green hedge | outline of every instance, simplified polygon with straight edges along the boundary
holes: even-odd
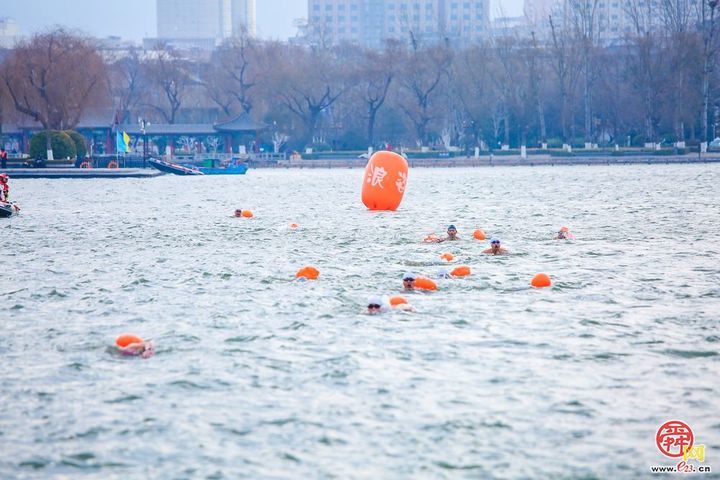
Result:
[[[79,133],[75,131],[69,130],[64,131],[73,141],[75,146],[76,152],[76,156],[80,158],[84,158],[87,152],[86,141],[84,137]]]
[[[62,131],[51,131],[51,143],[54,159],[63,159],[67,158],[74,159],[76,155],[76,150],[75,143],[68,134]],[[46,137],[46,132],[44,130],[33,135],[30,140],[30,149],[29,151],[31,158],[47,160]]]

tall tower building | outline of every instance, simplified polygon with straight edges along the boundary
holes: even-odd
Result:
[[[226,38],[236,35],[245,30],[251,35],[255,34],[256,17],[255,0],[157,0],[157,24],[158,38],[163,39],[204,40],[211,39],[217,43]]]
[[[237,36],[244,30],[251,36],[255,36],[256,32],[256,0],[232,0],[231,8],[232,28],[232,35]]]
[[[407,39],[414,38],[427,41],[436,41],[447,38],[460,43],[469,42],[487,33],[489,22],[489,0],[308,0],[308,34],[314,39],[320,39],[329,43],[338,43],[347,41],[373,48],[380,47],[386,38]]]

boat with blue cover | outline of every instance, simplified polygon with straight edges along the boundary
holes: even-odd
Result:
[[[179,175],[241,175],[246,173],[249,167],[246,163],[240,160],[232,160],[228,162],[222,162],[216,159],[208,159],[204,160],[202,166],[183,164],[185,165],[170,162],[158,159],[151,159],[149,162],[151,166],[163,172]]]

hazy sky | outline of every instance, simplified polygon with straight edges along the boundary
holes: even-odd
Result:
[[[78,28],[92,35],[99,37],[116,36],[135,40],[156,36],[156,17],[155,0],[0,0],[0,15],[14,18],[20,26],[22,34],[30,34],[57,24]],[[296,33],[292,25],[293,19],[306,17],[307,7],[307,0],[257,0],[258,33],[263,37],[286,39]],[[510,15],[521,14],[523,0],[494,0],[490,12],[495,16],[500,9]]]

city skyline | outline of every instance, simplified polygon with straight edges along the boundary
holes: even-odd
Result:
[[[66,0],[62,2],[49,2],[45,0],[25,0],[21,3],[14,0],[0,0],[0,16],[13,18],[19,26],[21,35],[29,35],[59,25],[79,30],[99,38],[118,36],[124,39],[136,41],[157,36],[156,2],[145,0],[129,0],[119,3],[108,0]],[[296,30],[292,23],[299,18],[307,18],[307,0],[257,0],[257,35],[262,38],[286,40],[295,35]],[[518,15],[522,13],[523,0],[493,0],[491,4],[491,16],[495,17],[503,14]]]

